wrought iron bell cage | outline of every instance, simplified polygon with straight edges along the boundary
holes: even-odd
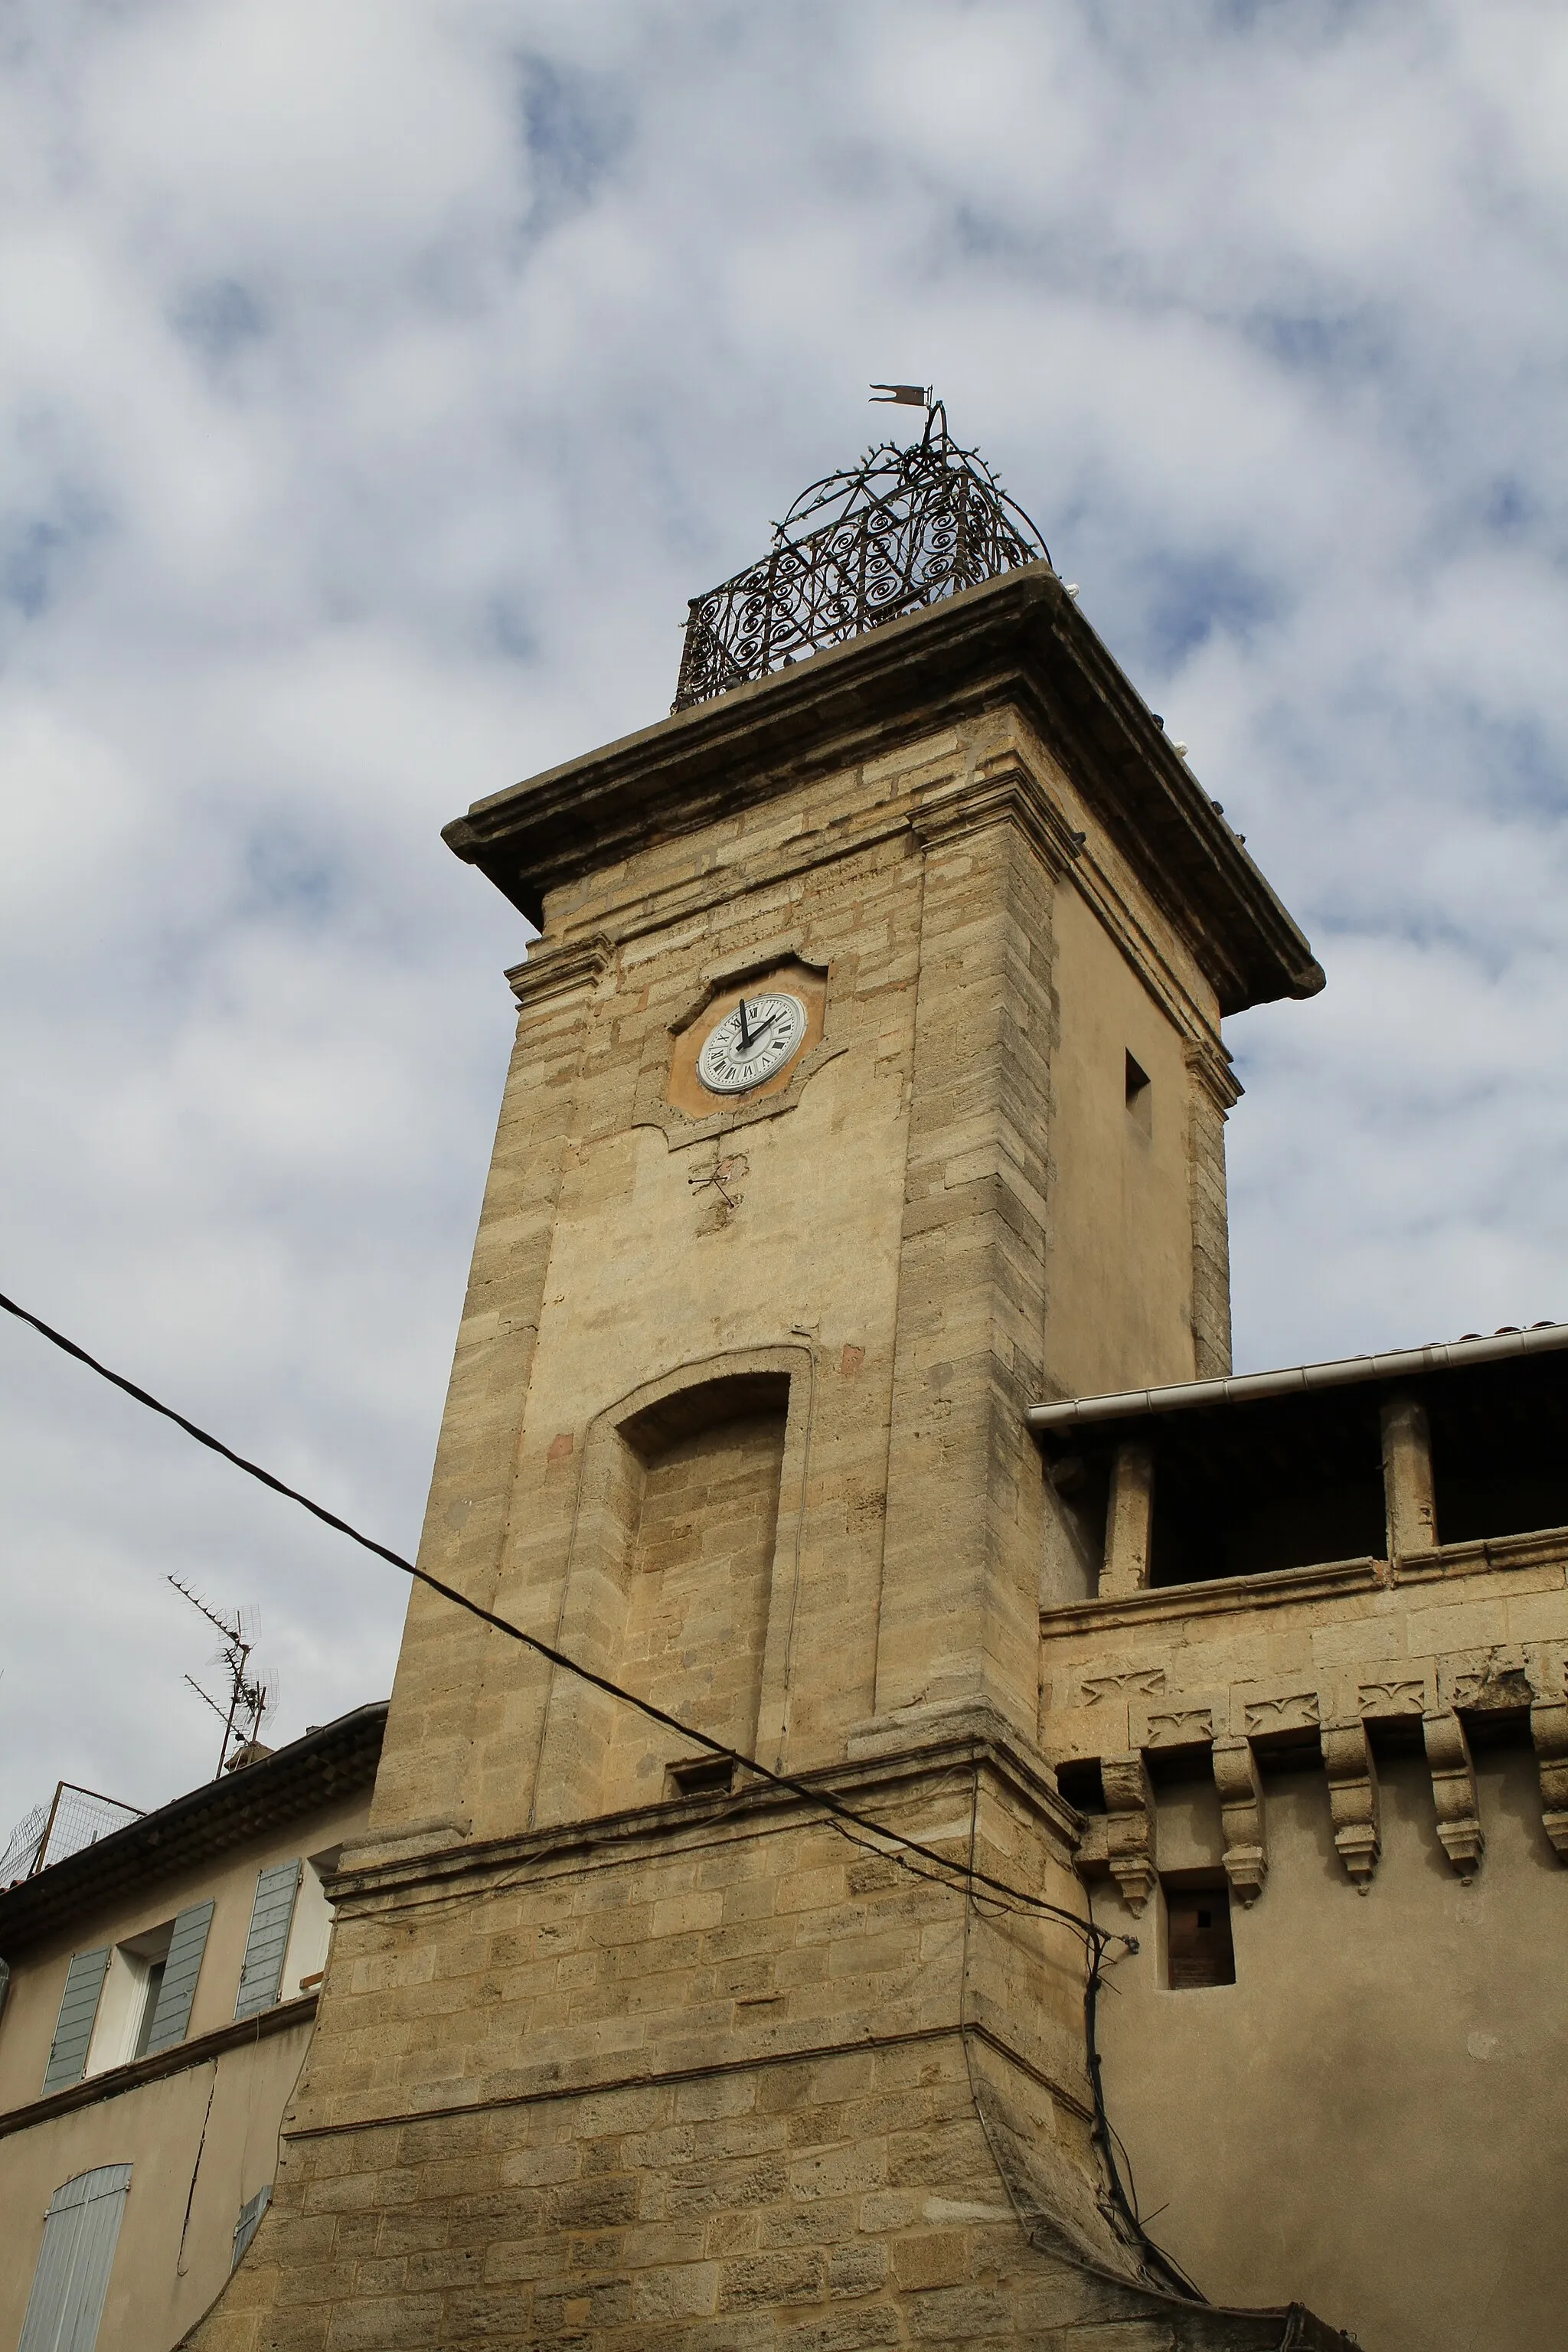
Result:
[[[768,555],[690,602],[674,709],[677,712],[1017,566],[1050,559],[1042,536],[975,451],[952,442],[942,402],[928,404],[925,429],[918,444],[876,444],[854,468],[826,476],[800,495],[774,532]]]

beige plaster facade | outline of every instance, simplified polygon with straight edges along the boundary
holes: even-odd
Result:
[[[0,2265],[0,2346],[16,2346],[38,2270],[47,2208],[61,2187],[110,2166],[130,2168],[97,2342],[108,2352],[165,2352],[209,2306],[228,2276],[241,2210],[274,2179],[279,2124],[310,2038],[332,1922],[324,1887],[344,1843],[364,1829],[384,1710],[370,1708],[107,1839],[0,1895],[0,1950],[11,1971],[0,2026],[0,2202],[7,2261]],[[137,2055],[137,2028],[149,1995],[144,1952],[164,1947],[174,1921],[212,1905],[183,2032],[157,2054]],[[300,1868],[268,2000],[235,2021],[259,1883],[294,1862]],[[85,2047],[63,2086],[46,2088],[73,1956],[98,1950],[107,1958]]]

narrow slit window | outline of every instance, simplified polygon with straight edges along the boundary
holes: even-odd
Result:
[[[1125,1103],[1129,1114],[1146,1134],[1152,1130],[1152,1084],[1148,1075],[1129,1050],[1125,1055]]]
[[[1197,1885],[1167,1885],[1164,1890],[1166,1916],[1166,1979],[1168,1990],[1184,1990],[1235,1984],[1236,1973],[1228,1884],[1222,1880]]]

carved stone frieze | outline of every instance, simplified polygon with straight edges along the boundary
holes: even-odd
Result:
[[[1242,1721],[1237,1728],[1246,1736],[1254,1737],[1274,1732],[1317,1728],[1321,1720],[1321,1697],[1315,1688],[1269,1693],[1244,1689],[1240,1694]]]
[[[1357,1712],[1363,1718],[1374,1720],[1424,1715],[1433,1698],[1426,1676],[1415,1678],[1400,1678],[1359,1683],[1357,1693]]]
[[[1454,1868],[1467,1885],[1479,1868],[1485,1843],[1479,1820],[1476,1783],[1468,1738],[1461,1718],[1451,1710],[1437,1709],[1427,1712],[1423,1720],[1423,1732],[1436,1813],[1438,1837]]]
[[[1086,1677],[1081,1680],[1079,1687],[1083,1704],[1088,1706],[1101,1705],[1124,1697],[1151,1697],[1163,1694],[1165,1688],[1165,1675],[1163,1667],[1139,1669]]]
[[[1367,1892],[1380,1855],[1380,1801],[1376,1766],[1363,1721],[1322,1725],[1319,1736],[1329,1790],[1334,1844],[1348,1874],[1361,1895]]]
[[[1101,1774],[1108,1811],[1106,1849],[1110,1870],[1130,1908],[1138,1916],[1152,1890],[1157,1874],[1155,1804],[1145,1761],[1137,1751],[1102,1759]]]
[[[1201,1746],[1214,1739],[1216,1719],[1224,1721],[1223,1709],[1211,1699],[1184,1698],[1181,1694],[1166,1695],[1157,1703],[1133,1704],[1131,1712],[1132,1743],[1141,1748],[1152,1749]]]
[[[1245,1738],[1227,1737],[1213,1743],[1213,1770],[1221,1802],[1226,1845],[1222,1859],[1228,1879],[1245,1906],[1256,1901],[1266,1882],[1268,1869],[1264,1795],[1251,1743]]]

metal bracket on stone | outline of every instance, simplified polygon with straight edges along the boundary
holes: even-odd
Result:
[[[1460,1717],[1451,1710],[1430,1710],[1423,1717],[1423,1732],[1436,1813],[1438,1837],[1453,1866],[1466,1885],[1473,1878],[1484,1851],[1485,1841],[1479,1820],[1476,1783],[1467,1733]]]
[[[1140,1751],[1102,1759],[1101,1774],[1108,1811],[1107,1857],[1110,1872],[1128,1906],[1139,1916],[1153,1887],[1157,1874],[1156,1839],[1156,1809],[1146,1765]]]
[[[1376,1766],[1363,1722],[1323,1724],[1319,1738],[1328,1783],[1334,1844],[1346,1871],[1360,1894],[1367,1894],[1380,1854],[1380,1798]]]
[[[1253,1748],[1248,1738],[1216,1738],[1212,1749],[1214,1776],[1220,1798],[1226,1844],[1222,1858],[1228,1879],[1245,1906],[1250,1906],[1263,1890],[1268,1870],[1264,1796]]]

